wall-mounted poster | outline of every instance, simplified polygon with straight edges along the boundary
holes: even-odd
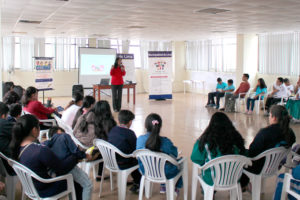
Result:
[[[148,60],[149,66],[149,99],[172,99],[172,51],[150,51],[148,52],[149,62]]]
[[[35,84],[37,89],[40,90],[52,90],[53,88],[53,58],[49,57],[35,57]]]

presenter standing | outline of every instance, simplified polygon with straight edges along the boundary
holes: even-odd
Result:
[[[111,80],[112,92],[112,96],[113,108],[115,112],[119,112],[121,110],[122,98],[122,91],[124,80],[123,82],[123,77],[126,74],[125,69],[122,63],[122,59],[118,57],[117,57],[114,64],[111,69],[110,74],[112,78]]]

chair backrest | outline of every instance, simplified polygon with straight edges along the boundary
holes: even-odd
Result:
[[[279,169],[279,166],[281,162],[288,154],[290,150],[291,149],[287,149],[284,147],[276,147],[278,148],[273,148],[266,151],[260,154],[253,159],[253,160],[257,160],[261,158],[265,158],[265,162],[263,167],[261,171],[261,176],[264,177],[268,177],[276,175]]]
[[[54,115],[54,118],[56,121],[59,127],[63,128],[66,132],[67,133],[73,132],[72,128],[68,125],[60,118],[56,115],[54,113],[53,117]]]
[[[2,159],[8,162],[9,158],[7,158],[1,151],[0,154],[0,166],[1,170],[4,170],[0,173],[3,173],[4,172],[6,176],[9,175],[3,162]]]
[[[236,186],[242,174],[243,169],[244,167],[252,164],[251,159],[241,155],[226,155],[214,159],[205,164],[201,169],[202,170],[200,176],[203,176],[205,170],[209,169],[211,170],[212,178],[214,183],[214,187],[217,189],[229,189]]]
[[[296,192],[294,187],[291,187],[291,182],[292,180],[296,182],[299,182],[300,180],[294,179],[291,174],[287,173],[285,173],[283,183],[282,194],[281,199],[286,199],[286,193],[292,196],[297,199],[300,199],[300,195],[297,191]],[[298,184],[294,184],[295,186]]]
[[[112,171],[119,171],[120,169],[117,163],[116,157],[116,153],[122,156],[123,154],[118,148],[104,140],[100,139],[95,139],[94,141],[94,145],[98,148],[103,158],[105,167]]]
[[[166,162],[168,162],[176,166],[179,166],[177,161],[172,157],[164,153],[154,152],[147,149],[143,149],[141,150],[137,150],[133,153],[140,162],[142,162],[144,169],[144,174],[145,178],[151,181],[156,182],[164,182],[166,179],[165,170],[165,166]]]

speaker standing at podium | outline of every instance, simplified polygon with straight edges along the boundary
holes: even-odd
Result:
[[[114,64],[111,69],[110,74],[112,78],[111,80],[112,92],[112,96],[113,108],[115,112],[117,112],[121,110],[122,98],[122,91],[124,80],[123,82],[123,77],[126,74],[125,69],[122,63],[122,59],[118,57],[117,57]]]

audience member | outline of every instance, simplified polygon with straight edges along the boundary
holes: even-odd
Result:
[[[84,114],[85,114],[94,106],[95,102],[95,98],[92,96],[85,96],[83,100],[83,103],[81,107],[77,112],[72,123],[72,128],[73,130],[75,126],[79,117]]]
[[[0,192],[4,190],[5,188],[5,184],[2,182],[0,182]],[[0,196],[0,200],[7,200],[7,198],[5,196],[1,195]]]
[[[112,128],[108,135],[108,142],[114,145],[115,146],[124,153],[126,154],[130,154],[134,152],[136,148],[136,144],[137,138],[135,134],[130,128],[133,120],[134,120],[135,116],[131,111],[127,110],[121,110],[118,115],[119,125]],[[117,158],[118,166],[122,169],[127,169],[132,167],[138,164],[138,161],[134,158],[124,158],[118,155],[117,154]],[[131,173],[131,175],[134,181],[134,185],[130,188],[131,192],[138,193],[141,176],[138,169],[137,169]]]
[[[20,101],[20,98],[16,92],[12,91],[8,91],[3,98],[3,103],[7,104],[8,106],[12,104],[17,103]]]
[[[221,112],[216,112],[212,117],[208,126],[200,137],[196,142],[193,149],[191,156],[191,160],[195,163],[201,166],[213,159],[219,157],[223,155],[238,154],[244,155],[245,153],[244,140],[238,131],[236,130],[231,121],[225,114]],[[212,186],[214,184],[211,175],[211,170],[207,169],[203,175],[203,179],[205,183]]]
[[[225,96],[225,108],[224,108],[220,110],[225,110],[227,112],[234,112],[235,110],[235,101],[239,96],[239,94],[241,98],[245,98],[246,94],[249,90],[250,89],[250,85],[248,81],[249,77],[249,74],[243,74],[242,81],[238,89],[233,93],[227,93]]]
[[[46,108],[42,103],[38,101],[38,91],[36,88],[32,87],[28,87],[26,90],[24,95],[22,101],[24,107],[23,109],[31,114],[35,115],[38,119],[48,119],[52,117],[50,115],[56,111],[56,109],[50,108]]]
[[[289,127],[290,119],[289,115],[285,107],[278,105],[273,105],[270,110],[269,122],[270,124],[269,126],[260,130],[255,137],[252,143],[250,144],[248,154],[249,157],[254,157],[267,150],[273,148],[281,146],[288,148],[292,146],[295,141],[295,135],[292,129]],[[264,159],[260,159],[253,162],[251,167],[248,167],[246,170],[256,174],[259,174],[264,164]],[[241,183],[244,188],[248,184],[249,180],[248,176],[242,176]]]
[[[291,96],[294,92],[294,86],[291,84],[289,79],[287,78],[284,79],[284,84],[287,90],[288,96]]]
[[[298,79],[297,84],[294,90],[294,92],[296,95],[296,99],[300,99],[300,75],[299,77],[299,81]]]
[[[65,123],[71,127],[74,119],[77,112],[81,107],[83,102],[83,97],[81,93],[75,93],[74,98],[65,109],[62,115],[62,118],[61,118]]]
[[[8,121],[13,122],[13,123],[17,121],[17,119],[21,116],[22,112],[22,107],[19,103],[15,103],[15,104],[10,105],[9,112],[9,116],[7,118]]]
[[[91,156],[89,154],[85,154],[85,152],[79,150],[79,149],[73,141],[70,135],[69,135],[63,132],[65,131],[59,127],[52,127],[49,131],[49,136],[50,140],[45,141],[43,144],[52,150],[57,157],[61,160],[63,160],[67,158],[72,155],[74,155],[79,160],[83,160],[81,159],[87,158],[87,160],[91,160]],[[77,166],[76,166],[68,173],[71,173],[75,182],[76,182],[83,188],[82,195],[82,199],[85,200],[91,200],[93,185],[87,174],[83,171]]]
[[[15,92],[18,94],[20,101],[25,93],[25,90],[22,86],[18,85],[16,85],[13,90]]]
[[[217,94],[223,91],[227,86],[228,85],[224,82],[223,82],[221,78],[218,78],[217,81],[216,91],[214,92],[210,92],[208,95],[208,101],[206,107],[212,107],[216,106],[215,104],[214,97],[218,95]]]
[[[267,94],[267,87],[264,80],[265,79],[259,78],[256,87],[254,88],[254,92],[255,92],[254,96],[247,98],[247,109],[245,113],[248,114],[252,114],[255,105],[255,101],[259,100],[259,96],[261,101],[262,100],[263,100],[265,95]],[[250,106],[251,104],[251,108]]]
[[[14,83],[12,82],[7,82],[3,83],[3,95],[4,97],[6,93],[10,91],[13,91],[14,87]]]
[[[177,159],[178,155],[178,151],[176,146],[174,146],[170,139],[160,136],[160,132],[162,125],[162,120],[160,116],[157,114],[153,113],[149,115],[148,115],[145,121],[145,127],[147,132],[146,134],[139,137],[138,137],[137,141],[137,145],[136,149],[148,149],[155,152],[159,152],[167,154],[175,159]],[[170,179],[176,176],[179,172],[179,171],[178,167],[169,163],[166,163],[165,168],[166,178]],[[175,190],[178,197],[179,191],[179,190],[182,186],[182,178],[180,178],[176,184],[176,188]],[[139,168],[142,173],[144,173],[144,168],[141,162],[139,160]],[[161,193],[165,193],[166,189],[165,185],[161,185],[160,192]]]
[[[281,102],[282,98],[284,98],[288,97],[288,93],[287,89],[283,83],[283,79],[282,77],[278,77],[276,82],[273,86],[273,90],[271,94],[269,94],[265,105],[266,113],[264,114],[268,115],[269,114],[269,110],[271,106],[280,102]]]
[[[16,160],[30,169],[34,172],[39,176],[43,178],[48,179],[52,177],[48,174],[49,170],[54,172],[57,176],[66,174],[78,164],[78,158],[73,154],[62,160],[61,160],[46,146],[35,143],[39,135],[40,128],[39,127],[39,121],[36,117],[32,115],[27,114],[20,117],[15,125],[14,125],[11,145],[12,153],[12,157]],[[52,183],[42,183],[36,180],[32,180],[39,195],[44,198],[52,196],[61,193],[67,189],[67,183],[65,180]],[[75,181],[76,198],[81,200],[81,193],[82,189]]]
[[[226,93],[230,93],[234,91],[235,89],[234,84],[233,86],[233,81],[234,80],[230,79],[227,81],[227,85],[225,89],[223,90],[222,90],[216,94],[216,109],[220,109],[219,108],[220,99],[222,96],[223,98]]]

